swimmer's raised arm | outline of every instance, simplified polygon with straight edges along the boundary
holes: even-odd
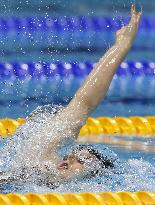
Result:
[[[137,13],[134,5],[132,5],[131,8],[131,19],[128,25],[125,26],[118,30],[116,34],[116,41],[115,43],[100,60],[91,72],[86,79],[84,83],[78,91],[66,109],[66,110],[71,112],[75,118],[80,119],[84,119],[84,116],[88,116],[97,106],[105,95],[115,73],[117,68],[124,59],[132,45],[134,39],[138,30],[139,22],[140,22],[141,12]]]
[[[134,39],[137,32],[140,20],[141,13],[137,13],[134,4],[131,7],[131,19],[129,24],[120,29],[116,34],[116,41],[114,44],[100,60],[91,72],[86,79],[84,83],[81,87],[77,92],[74,97],[66,108],[57,116],[59,124],[61,124],[61,128],[57,133],[56,137],[52,143],[53,151],[55,150],[57,146],[61,142],[66,143],[62,140],[67,136],[77,138],[79,133],[80,129],[85,122],[88,116],[97,106],[105,95],[117,68],[124,59],[132,45]]]

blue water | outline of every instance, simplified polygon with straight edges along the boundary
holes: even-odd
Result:
[[[90,179],[84,178],[79,178],[74,181],[74,179],[68,183],[63,184],[53,190],[48,187],[44,186],[43,183],[39,186],[34,183],[26,183],[22,184],[22,180],[16,183],[12,184],[7,184],[2,188],[3,192],[13,192],[17,191],[21,193],[28,192],[46,193],[47,192],[65,192],[70,191],[74,192],[89,191],[97,192],[102,191],[154,191],[155,187],[155,142],[154,138],[136,138],[135,136],[131,137],[124,137],[114,136],[110,138],[110,142],[106,142],[108,137],[109,136],[95,136],[100,142],[104,142],[105,146],[110,148],[113,152],[117,154],[118,160],[115,164],[114,170],[106,169],[103,174]],[[112,154],[109,156],[113,156],[113,154],[107,150],[104,150],[105,154]],[[3,142],[1,140],[0,145],[4,146]],[[3,190],[5,186],[5,191]]]
[[[67,105],[72,97],[80,86],[84,79],[84,78],[74,78],[70,80],[64,79],[63,80],[50,78],[51,80],[40,79],[16,81],[15,80],[5,81],[0,82],[0,89],[2,92],[0,98],[0,118],[13,117],[11,118],[25,117],[40,105],[53,104],[58,104]],[[155,100],[154,83],[154,77],[149,77],[145,76],[135,77],[124,76],[120,77],[115,76],[107,94],[95,111],[91,115],[95,117],[98,116],[123,116],[142,115],[140,116],[154,115],[155,111],[155,107],[154,104]]]
[[[53,31],[48,32],[44,31],[35,32],[31,31],[22,32],[17,29],[17,32],[10,32],[9,34],[0,31],[1,49],[0,53],[1,57],[1,61],[33,61],[37,62],[42,61],[60,61],[64,62],[75,61],[85,61],[86,59],[96,62],[114,40],[114,31],[110,28],[108,28],[103,31],[77,31],[69,30],[58,32]],[[106,0],[102,1],[99,0],[95,1],[84,0],[81,4],[76,0],[72,1],[70,0],[66,1],[62,0],[56,1],[52,0],[48,1],[34,1],[32,2],[28,1],[24,2],[17,0],[10,0],[4,1],[2,0],[0,8],[1,16],[6,20],[17,17],[20,18],[33,17],[36,21],[40,16],[47,19],[51,17],[55,18],[64,19],[68,17],[85,16],[89,18],[93,16],[98,17],[104,16],[114,18],[113,22],[117,24],[116,18],[122,19],[123,18],[129,16],[129,9],[131,2],[127,0],[120,0],[110,1]],[[153,40],[155,31],[140,30],[136,40],[131,51],[127,57],[127,60],[136,60],[136,61],[145,59],[150,60],[154,60],[154,55],[155,45]],[[143,10],[144,17],[154,18],[154,12],[155,4],[153,0],[148,3],[144,0],[139,1],[135,1],[139,10]]]

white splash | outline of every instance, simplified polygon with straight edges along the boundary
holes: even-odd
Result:
[[[54,107],[48,106],[44,106],[46,107],[37,109],[29,119],[28,117],[26,124],[18,129],[14,137],[12,137],[6,141],[6,145],[2,147],[0,158],[0,171],[6,173],[0,176],[0,190],[4,193],[17,191],[21,193],[28,192],[35,192],[39,193],[52,192],[71,192],[91,191],[95,192],[104,191],[138,191],[142,190],[151,191],[155,190],[155,167],[148,162],[143,160],[131,159],[123,162],[120,160],[116,169],[106,169],[93,177],[88,175],[86,175],[69,180],[64,183],[59,183],[59,178],[55,164],[55,159],[50,154],[50,142],[56,137],[55,132],[62,132],[66,124],[63,125],[59,120],[55,120],[55,114],[62,111],[63,107],[59,106]],[[53,181],[54,186],[50,188],[49,183]],[[13,177],[15,179],[12,183],[8,179]],[[91,166],[89,162],[87,166]]]

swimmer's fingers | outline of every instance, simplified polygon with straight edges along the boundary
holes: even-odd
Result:
[[[141,12],[136,12],[135,6],[133,4],[131,7],[131,19],[128,25],[127,25],[123,27],[119,30],[116,33],[116,38],[118,43],[118,41],[121,42],[122,40],[123,39],[127,39],[131,40],[131,43],[135,37],[135,36],[137,32],[141,16]]]
[[[131,7],[131,17],[134,17],[132,16],[136,14],[136,9],[134,4],[132,4]]]
[[[131,8],[131,19],[129,24],[132,24],[139,25],[140,20],[142,13],[140,12],[137,13],[134,3],[133,5],[132,3]]]

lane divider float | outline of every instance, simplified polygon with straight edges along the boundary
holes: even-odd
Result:
[[[66,193],[62,194],[50,193],[45,194],[27,193],[22,195],[22,194],[13,193],[7,194],[6,195],[0,194],[0,205],[16,205],[14,204],[23,205],[54,205],[52,204],[59,205],[71,205],[69,204],[78,205],[94,205],[92,204],[99,205],[125,205],[123,204],[130,205],[154,205],[155,203],[155,192],[147,192],[141,191],[143,192],[118,192],[114,193],[110,192],[90,193],[89,192],[81,193]]]
[[[149,116],[143,117],[137,116],[134,116],[130,117],[112,117],[114,118],[106,117],[88,118],[85,125],[81,128],[79,135],[79,138],[82,138],[83,136],[96,135],[102,135],[100,134],[107,135],[113,135],[134,136],[155,136],[155,116]],[[13,119],[8,118],[4,119],[0,119],[0,136],[5,137],[13,134],[17,128],[21,126],[24,122],[25,124],[25,119],[23,118]]]
[[[76,62],[66,63],[61,62],[59,63],[50,63],[46,62],[42,63],[21,63],[17,62],[13,63],[0,63],[0,77],[4,79],[9,79],[13,77],[26,79],[29,78],[38,78],[45,77],[52,78],[55,76],[59,75],[62,77],[66,77],[70,76],[79,77],[81,78],[89,74],[95,65],[95,62],[91,62],[87,61],[89,62],[82,62],[74,63]],[[155,75],[155,62],[143,61],[136,62],[130,61],[126,62],[123,62],[119,67],[116,72],[116,76],[121,77],[133,76],[136,77],[140,76],[145,77],[154,77]]]
[[[108,32],[112,30],[114,31],[119,28],[121,28],[123,23],[124,25],[128,22],[128,18],[121,19],[117,18],[113,19],[112,17],[106,16],[93,16],[89,17],[81,16],[74,16],[70,17],[56,17],[58,18],[52,17],[20,17],[6,17],[8,18],[1,17],[0,20],[0,33],[4,32],[7,34],[11,32],[16,32],[20,33],[25,32],[47,32],[51,31],[60,33],[64,32],[68,32],[72,31],[77,32],[81,31],[82,32],[95,31],[102,32],[100,31]],[[141,30],[150,31],[154,31],[155,27],[155,18],[149,17],[144,17],[146,16],[142,17],[141,22],[140,28]]]

